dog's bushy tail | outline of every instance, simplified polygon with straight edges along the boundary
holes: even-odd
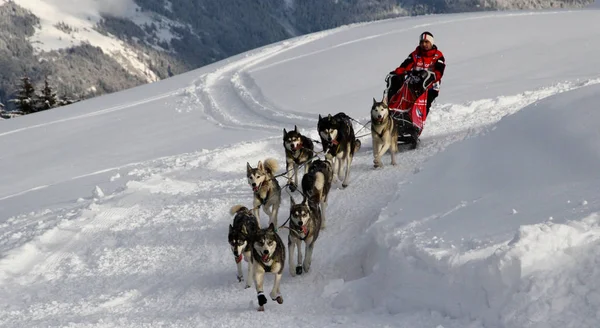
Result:
[[[235,205],[231,207],[230,212],[231,215],[235,215],[237,213],[241,210],[246,211],[248,210],[247,207],[246,207],[242,205]]]
[[[278,165],[277,161],[273,158],[267,158],[264,162],[263,164],[265,168],[271,175],[275,175],[275,174],[279,168]]]

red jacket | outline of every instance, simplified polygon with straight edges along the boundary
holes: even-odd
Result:
[[[434,89],[439,90],[439,86],[445,69],[445,59],[443,53],[434,45],[432,49],[428,51],[425,51],[419,46],[411,53],[409,55],[399,67],[394,70],[395,73],[399,75],[411,70],[419,70],[428,69],[434,72],[436,76],[433,86]]]

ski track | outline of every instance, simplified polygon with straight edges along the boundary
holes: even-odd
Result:
[[[227,226],[233,218],[227,213],[233,204],[251,205],[251,190],[246,184],[244,173],[245,162],[255,163],[268,157],[277,158],[282,173],[285,166],[279,133],[275,137],[254,143],[233,145],[219,149],[169,157],[122,167],[129,179],[121,190],[101,198],[87,198],[60,210],[30,213],[8,219],[0,228],[0,298],[10,305],[0,305],[0,327],[58,326],[68,321],[72,327],[105,326],[135,327],[147,325],[160,326],[171,319],[170,326],[240,326],[255,318],[256,295],[254,287],[247,290],[235,280],[236,268],[227,243]],[[282,283],[283,305],[268,301],[262,327],[307,326],[319,317],[322,326],[384,326],[371,316],[364,317],[330,306],[342,283],[366,276],[362,264],[366,246],[355,241],[380,215],[371,208],[384,208],[406,176],[417,173],[422,162],[454,142],[481,133],[500,119],[544,97],[600,82],[596,79],[582,82],[560,84],[516,95],[474,101],[464,104],[434,104],[419,150],[397,154],[398,167],[390,167],[388,154],[383,159],[384,169],[372,169],[372,152],[370,135],[363,139],[363,145],[352,166],[350,186],[342,191],[337,181],[332,190],[327,210],[328,226],[316,244],[311,272],[295,279],[289,276],[287,261]],[[329,34],[324,32],[265,49],[202,76],[187,88],[132,104],[117,106],[92,113],[2,133],[0,136],[46,125],[110,112],[183,92],[184,100],[180,107],[199,106],[211,122],[231,129],[267,129],[279,132],[281,124],[317,123],[313,115],[279,111],[264,96],[247,71],[268,59]],[[466,323],[428,312],[435,325],[446,327],[465,327]],[[286,189],[278,220],[281,225],[288,217],[289,197]],[[267,276],[264,291],[269,292],[272,285],[272,276]],[[286,242],[288,230],[282,229],[279,234]],[[319,138],[314,128],[307,132],[312,138]],[[291,60],[290,58],[260,68],[264,68]],[[266,222],[266,215],[261,211],[261,222]]]

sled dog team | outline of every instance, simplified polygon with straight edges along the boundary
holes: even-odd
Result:
[[[310,271],[313,249],[321,231],[326,225],[326,212],[328,195],[335,178],[340,180],[343,188],[348,186],[351,164],[355,153],[361,148],[361,141],[356,138],[351,118],[341,111],[337,115],[319,116],[317,128],[322,146],[322,152],[315,151],[313,141],[299,132],[296,126],[290,132],[283,128],[283,143],[285,152],[287,185],[292,193],[298,191],[303,197],[299,203],[290,195],[289,219],[282,226],[278,226],[278,214],[280,207],[283,189],[277,181],[278,162],[271,157],[259,162],[255,168],[247,162],[247,181],[253,192],[253,209],[238,204],[230,208],[230,213],[234,218],[229,227],[228,239],[237,265],[237,277],[239,282],[245,281],[245,287],[250,288],[252,279],[257,292],[259,311],[263,311],[268,298],[264,294],[264,276],[268,273],[275,275],[273,287],[269,295],[272,300],[282,305],[283,298],[280,292],[280,285],[286,259],[286,248],[278,234],[278,228],[285,228],[289,230],[287,246],[290,276],[296,276]],[[374,147],[375,167],[381,166],[381,155],[394,146],[393,131],[387,124],[389,116],[383,105],[376,106],[375,101],[371,111],[371,116],[377,118],[377,124],[372,124],[371,132]],[[269,218],[268,227],[260,227],[260,208]],[[242,268],[242,259],[248,263],[247,274],[245,278]],[[299,174],[302,165],[304,173],[298,186]],[[320,153],[324,153],[324,159],[318,158]],[[301,247],[304,242],[304,258]],[[391,164],[396,164],[393,155]]]

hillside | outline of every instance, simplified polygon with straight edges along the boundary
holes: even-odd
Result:
[[[592,54],[600,50],[600,10],[562,10],[540,12],[447,14],[389,20],[327,30],[259,48],[165,80],[24,117],[0,123],[0,300],[0,326],[15,327],[330,327],[376,327],[447,328],[598,327],[598,216],[600,200],[597,168],[600,163],[598,98],[600,74],[590,68],[600,65],[600,57],[582,61],[572,55],[573,43]],[[419,150],[398,154],[398,166],[374,171],[370,136],[362,137],[363,146],[353,163],[350,184],[345,190],[336,182],[329,197],[328,224],[315,246],[311,273],[292,278],[286,268],[282,281],[283,305],[268,302],[264,313],[256,313],[256,289],[245,289],[236,279],[235,262],[226,240],[232,205],[252,203],[245,173],[246,164],[273,157],[283,166],[282,129],[297,125],[301,132],[315,139],[317,115],[343,111],[360,122],[354,125],[357,132],[368,119],[372,98],[381,96],[384,75],[411,50],[415,37],[426,25],[449,60],[440,95],[430,114]],[[278,222],[284,224],[289,208],[289,196],[285,190]],[[267,277],[265,291],[270,291],[273,277]],[[281,228],[278,233],[287,240],[287,229]],[[524,53],[538,60],[522,60]]]
[[[590,0],[575,0],[553,1],[548,0],[490,1],[393,1],[389,0],[293,1],[244,2],[225,0],[182,1],[151,0],[103,1],[84,0],[68,4],[61,0],[2,0],[0,6],[0,49],[0,69],[5,73],[0,80],[0,101],[10,106],[8,99],[14,95],[20,76],[28,74],[36,86],[48,75],[59,96],[65,95],[75,98],[88,98],[167,78],[205,65],[242,52],[292,37],[354,23],[409,15],[490,10],[514,10],[565,7],[577,8],[589,4]]]

